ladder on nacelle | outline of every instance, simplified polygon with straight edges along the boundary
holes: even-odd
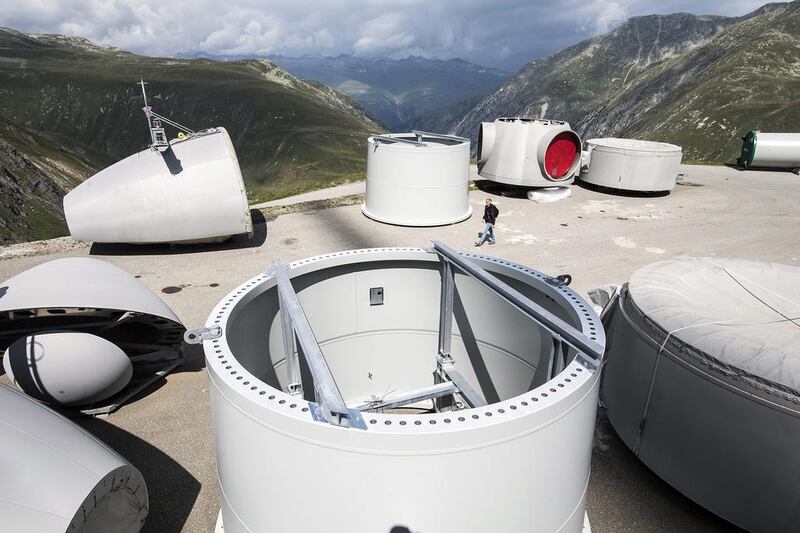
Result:
[[[164,117],[154,112],[147,102],[146,90],[145,89],[146,83],[141,78],[139,84],[141,86],[144,103],[143,110],[147,119],[151,137],[151,143],[150,147],[164,153],[170,148],[170,144],[164,128],[161,122],[174,127],[191,136],[196,132]]]

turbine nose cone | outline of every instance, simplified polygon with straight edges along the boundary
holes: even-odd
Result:
[[[221,127],[181,140],[174,140],[166,151],[148,149],[132,155],[97,173],[66,195],[63,201],[66,221],[74,239],[106,243],[172,243],[223,240],[232,235],[249,232],[252,227],[244,185],[235,152],[227,132]]]
[[[86,228],[96,224],[101,215],[98,211],[98,207],[103,205],[103,200],[102,195],[92,195],[92,184],[88,181],[81,184],[64,196],[63,201],[63,205],[64,213],[70,234],[75,240],[91,240],[86,235]]]

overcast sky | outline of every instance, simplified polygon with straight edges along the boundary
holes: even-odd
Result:
[[[347,53],[363,56],[405,57],[412,54],[445,59],[461,57],[476,63],[513,71],[532,60],[591,36],[606,32],[631,16],[682,11],[698,14],[743,15],[764,4],[764,0],[361,0],[0,0],[0,25],[26,32],[44,32],[83,36],[99,43],[121,47],[141,54],[167,56],[196,51],[218,54],[253,55],[280,54],[294,56],[310,53],[328,55]]]

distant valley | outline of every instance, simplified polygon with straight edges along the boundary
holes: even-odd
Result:
[[[383,58],[359,58],[347,55],[333,57],[307,56],[296,58],[277,56],[269,57],[274,62],[299,78],[317,80],[351,97],[359,103],[392,131],[410,130],[416,128],[432,114],[466,99],[484,95],[495,89],[509,77],[508,73],[476,65],[461,59],[443,60],[428,59],[414,56],[399,60]]]
[[[511,75],[495,69],[480,66],[461,59],[442,60],[413,56],[402,59],[356,57],[351,55],[328,56],[310,55],[295,57],[274,55],[266,57],[298,78],[315,80],[351,97],[392,131],[410,130],[418,127],[430,116],[464,100],[483,96],[495,89]],[[198,52],[187,57],[206,57],[219,60],[243,59],[241,56],[222,56]]]

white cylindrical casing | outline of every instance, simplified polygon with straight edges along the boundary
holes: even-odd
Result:
[[[600,186],[618,189],[644,192],[669,191],[675,187],[682,156],[682,148],[673,144],[620,138],[596,138],[587,141],[588,161],[588,170],[579,176],[582,181]]]
[[[32,399],[0,384],[0,463],[3,469],[0,484],[0,530],[11,532],[135,533],[140,530],[149,510],[147,489],[140,471],[83,429]]]
[[[681,258],[649,265],[638,270],[623,288],[617,304],[603,317],[609,340],[602,395],[611,424],[627,446],[664,481],[701,506],[746,530],[758,533],[795,531],[800,520],[800,455],[797,450],[800,439],[800,342],[795,317],[800,316],[800,267],[715,258]]]
[[[580,167],[581,157],[581,142],[579,136],[571,130],[569,123],[553,120],[514,118],[498,118],[490,128],[490,123],[481,123],[478,160],[479,174],[483,178],[505,184],[523,187],[551,187],[555,185],[567,185],[572,183]],[[569,149],[566,153],[557,149],[562,144]]]
[[[482,167],[488,158],[489,154],[493,151],[495,142],[495,136],[496,130],[494,122],[482,122],[480,126],[478,138],[478,145],[476,155],[478,165]]]
[[[599,375],[572,351],[565,369],[548,380],[542,363],[553,347],[552,336],[470,277],[456,273],[452,353],[457,369],[489,402],[486,407],[422,414],[411,410],[388,413],[363,412],[366,430],[336,426],[313,419],[307,399],[286,393],[286,372],[275,278],[263,274],[244,283],[219,302],[206,324],[222,328],[222,337],[204,342],[209,374],[225,533],[260,531],[324,531],[332,533],[410,531],[457,533],[500,531],[507,533],[577,533],[583,530]],[[416,247],[342,252],[290,264],[289,276],[347,405],[424,386],[436,367],[440,295],[440,259]],[[553,285],[540,273],[514,263],[472,254],[464,254],[602,345],[606,340],[593,308],[567,287]],[[381,287],[382,305],[370,305],[370,288]],[[306,396],[314,396],[305,375]]]
[[[10,379],[18,389],[43,402],[67,406],[86,405],[108,398],[122,390],[131,380],[133,369],[129,357],[118,347],[106,339],[88,333],[63,331],[52,331],[22,337],[12,343],[4,353],[3,366]]]
[[[788,168],[793,169],[800,168],[800,133],[771,133],[756,131],[751,131],[744,137],[741,155],[738,160],[739,164],[745,167]]]
[[[459,222],[470,217],[473,210],[468,200],[469,185],[469,140],[451,137],[416,135],[411,132],[368,137],[366,197],[361,211],[368,217],[381,222],[407,226],[435,226]],[[415,141],[419,138],[420,144],[383,142],[380,137]]]
[[[163,153],[153,149],[145,150],[120,161],[89,178],[64,197],[64,212],[71,236],[77,240],[107,243],[174,243],[222,240],[233,235],[251,232],[252,227],[246,193],[237,158],[230,137],[223,127],[199,133],[184,140],[172,140],[170,149]]]

